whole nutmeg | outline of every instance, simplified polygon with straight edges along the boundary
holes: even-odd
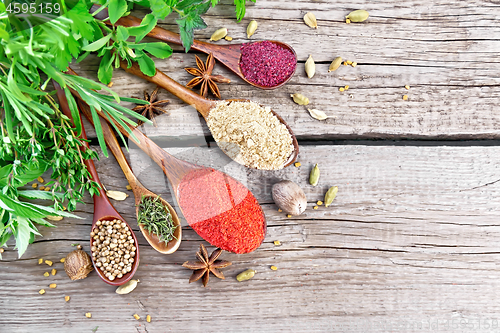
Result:
[[[93,270],[92,262],[90,256],[84,251],[82,249],[81,245],[78,245],[77,250],[72,251],[66,256],[64,264],[64,268],[66,273],[71,280],[77,280],[86,278],[89,273]]]
[[[272,190],[272,195],[273,199],[277,206],[281,209],[286,213],[292,215],[300,215],[306,208],[307,204],[307,200],[305,194],[298,184],[288,180],[283,180],[273,185]]]

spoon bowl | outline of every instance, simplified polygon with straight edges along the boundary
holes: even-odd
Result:
[[[150,77],[142,73],[138,64],[134,62],[129,69],[126,62],[122,61],[121,66],[124,70],[135,75],[153,83],[154,83],[170,92],[177,97],[189,104],[194,106],[199,113],[207,120],[210,112],[216,105],[219,101],[207,99],[186,88],[175,81],[159,70],[157,69],[155,75]],[[285,162],[283,168],[290,166],[296,159],[299,152],[299,148],[297,140],[292,130],[284,120],[276,112],[272,111],[273,114],[277,117],[280,122],[286,126],[292,138],[293,151]],[[229,99],[228,101],[249,101],[242,99]]]
[[[194,40],[191,49],[208,54],[212,53],[215,59],[223,64],[234,73],[247,83],[261,89],[270,90],[278,88],[286,84],[293,76],[296,70],[297,65],[285,80],[273,86],[265,86],[249,81],[244,75],[240,67],[241,53],[241,46],[244,44],[215,44],[207,43],[202,41]],[[180,35],[156,26],[146,35],[165,42],[182,45]],[[129,14],[128,16],[119,19],[115,24],[127,27],[139,26],[142,20]],[[293,48],[289,45],[285,43],[277,41],[269,40],[269,41],[292,53],[295,59],[295,65],[297,62],[297,56]],[[103,20],[107,19],[109,15],[107,9],[104,9],[95,15],[96,18]],[[100,6],[94,4],[90,10],[91,14],[100,9]],[[111,23],[108,19],[105,23],[111,26]]]
[[[142,185],[134,174],[124,155],[122,150],[119,145],[116,137],[109,125],[101,116],[99,119],[106,143],[118,162],[128,181],[131,187],[135,197],[136,213],[137,219],[139,216],[139,205],[144,197],[159,198],[164,207],[169,211],[172,217],[173,223],[176,227],[172,240],[167,243],[160,241],[159,237],[145,229],[143,225],[139,223],[139,227],[144,237],[155,250],[163,254],[170,254],[175,252],[180,246],[182,235],[182,230],[180,221],[175,211],[167,201],[150,191]],[[93,118],[87,106],[79,100],[77,102],[81,113],[93,124]]]
[[[93,195],[94,207],[93,223],[92,221],[91,231],[93,231],[98,221],[110,221],[115,219],[125,223],[131,233],[136,249],[136,254],[132,264],[131,271],[125,274],[120,278],[116,278],[113,280],[108,279],[104,274],[97,266],[93,256],[91,256],[94,268],[97,273],[102,280],[110,285],[117,286],[121,285],[129,281],[135,273],[139,265],[139,248],[137,239],[132,229],[122,216],[118,213],[109,200],[99,179],[94,163],[90,158],[84,161],[93,181],[99,184],[99,195]],[[53,83],[57,91],[57,94],[62,112],[73,122],[72,115],[64,92],[57,82],[53,81]],[[82,123],[81,125],[81,133],[80,138],[87,140],[85,130]],[[90,248],[92,249],[95,240],[90,236]],[[89,148],[88,143],[84,140],[84,144],[88,150]]]
[[[128,130],[114,120],[114,124],[119,131],[131,139],[156,163],[161,167],[172,187],[174,195],[189,225],[201,236],[211,244],[224,250],[241,254],[251,252],[258,248],[264,240],[267,229],[265,215],[253,194],[242,184],[228,175],[212,168],[201,166],[178,159],[159,147],[138,129],[128,125]],[[190,187],[190,185],[202,186],[203,191],[208,195],[200,197],[200,193],[191,187],[191,193],[194,197],[189,198],[189,192],[180,191]],[[207,233],[207,228],[203,229],[204,222],[214,221],[213,218],[219,219],[219,224],[209,226],[210,233]],[[219,188],[214,181],[222,181]],[[103,111],[95,110],[102,117]],[[246,211],[250,212],[252,216],[247,215]],[[253,230],[249,235],[248,230]],[[193,211],[197,216],[193,217]],[[204,206],[200,207],[201,202]]]

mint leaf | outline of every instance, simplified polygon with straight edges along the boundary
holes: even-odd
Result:
[[[194,35],[194,29],[203,29],[207,27],[206,23],[204,21],[201,17],[197,10],[191,12],[188,16],[176,21],[179,26],[181,38],[184,47],[186,52],[188,52],[193,43]],[[206,3],[208,6],[207,10],[208,10],[210,3]],[[203,12],[204,8],[201,8],[199,10]]]
[[[147,43],[144,48],[144,50],[156,57],[162,59],[168,58],[172,53],[172,49],[168,44],[159,42],[154,42],[156,43]]]
[[[128,8],[127,1],[125,0],[110,0],[108,7],[108,10],[110,21],[113,24],[125,14]]]
[[[174,7],[178,10],[183,11],[188,8],[194,5],[200,4],[206,1],[207,0],[184,0],[180,2]]]
[[[234,0],[234,3],[236,7],[236,14],[238,22],[239,22],[244,18],[246,10],[245,6],[246,4],[246,0]],[[255,3],[257,1],[255,0],[249,0]]]

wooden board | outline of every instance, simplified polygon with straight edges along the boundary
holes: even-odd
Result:
[[[495,298],[499,275],[496,268],[500,231],[497,223],[500,213],[496,202],[500,189],[496,173],[500,165],[498,147],[441,146],[394,146],[365,144],[301,146],[301,168],[290,167],[283,171],[267,172],[246,169],[222,158],[218,149],[196,148],[167,148],[176,156],[224,170],[249,186],[264,208],[268,223],[268,233],[263,245],[253,253],[244,255],[224,253],[223,258],[234,263],[224,271],[227,279],[222,281],[212,277],[207,289],[199,283],[187,284],[191,271],[179,266],[186,260],[192,260],[201,240],[188,226],[183,226],[183,241],[179,250],[171,256],[160,255],[150,248],[135,226],[141,252],[141,264],[135,276],[142,280],[135,292],[120,297],[93,273],[85,280],[72,282],[66,277],[58,260],[71,250],[71,243],[81,243],[87,248],[93,205],[82,205],[76,213],[85,220],[63,219],[55,229],[42,228],[43,237],[37,240],[19,261],[11,248],[6,251],[0,264],[0,276],[4,284],[0,291],[3,307],[2,326],[13,332],[37,331],[44,332],[64,331],[86,332],[99,325],[98,332],[136,331],[141,332],[171,331],[176,332],[255,332],[259,331],[308,332],[386,332],[389,325],[408,328],[412,325],[457,325],[464,321],[471,325],[493,325],[499,309]],[[271,186],[279,179],[290,179],[301,185],[308,198],[308,210],[299,217],[289,218],[278,212],[270,197]],[[135,171],[147,187],[172,201],[162,171],[136,150],[131,149],[129,159]],[[123,190],[127,183],[113,157],[96,162],[103,182],[108,189]],[[313,210],[313,205],[330,185],[339,185],[339,194],[332,207]],[[113,203],[126,219],[135,225],[133,196],[123,201]],[[319,162],[322,174],[319,185],[315,188],[307,184],[308,171],[314,162]],[[254,279],[244,283],[236,282],[235,276],[249,267],[259,271]],[[51,267],[36,264],[39,257],[54,261],[58,274],[53,277],[42,277]],[[154,318],[150,324],[144,321],[148,313]],[[48,291],[43,297],[37,293],[42,287]],[[57,283],[57,289],[48,289],[48,283]],[[142,317],[138,322],[131,316],[136,313]],[[274,246],[273,240],[281,240],[282,246]],[[85,318],[85,312],[92,312],[92,319]],[[65,294],[72,297],[68,304],[64,300]],[[269,270],[271,265],[277,265],[278,271]]]
[[[289,43],[297,52],[299,61],[297,72],[288,85],[273,91],[263,91],[245,84],[219,65],[215,71],[231,78],[232,84],[219,84],[223,98],[249,98],[271,107],[288,122],[299,139],[364,138],[461,139],[499,139],[499,115],[496,111],[499,99],[500,69],[500,28],[497,23],[496,10],[499,6],[489,1],[457,2],[400,1],[396,7],[391,3],[357,1],[344,4],[327,1],[302,1],[290,3],[281,1],[262,1],[250,7],[243,22],[237,24],[232,13],[233,7],[224,5],[208,12],[206,20],[210,28],[196,33],[196,38],[207,41],[215,29],[222,26],[227,27],[234,43],[248,42],[245,34],[247,22],[256,18],[260,25],[252,40],[275,39]],[[200,135],[198,127],[201,121],[204,135],[209,135],[207,127],[194,111],[168,93],[161,95],[173,101],[168,110],[172,113],[160,120],[161,131],[148,131],[148,135]],[[194,54],[186,54],[180,51],[168,59],[156,61],[157,67],[182,84],[186,84],[191,78],[182,68],[195,66]],[[127,96],[141,96],[144,89],[151,90],[155,87],[120,71],[115,71],[113,89]],[[289,95],[298,91],[311,99],[309,107],[322,110],[332,117],[321,123],[310,117],[305,107],[294,104]],[[354,8],[366,8],[370,13],[369,21],[346,25],[342,18]],[[327,72],[329,64],[337,56],[357,62],[358,67],[342,66],[332,74]],[[304,63],[310,53],[317,63],[317,74],[310,80],[304,73]],[[98,62],[85,62],[85,67],[73,66],[80,74],[96,78]],[[308,11],[315,13],[318,19],[319,29],[312,29],[303,24],[302,17]],[[174,31],[173,18],[169,17],[163,26]],[[337,90],[349,84],[349,90],[342,93]],[[401,99],[404,94],[409,96],[408,102]]]
[[[269,172],[250,170],[233,163],[206,139],[210,134],[203,119],[192,108],[163,90],[159,96],[170,100],[169,115],[158,118],[159,127],[144,126],[142,131],[179,158],[220,169],[246,184],[262,204],[268,223],[268,234],[262,246],[250,255],[223,254],[222,258],[234,263],[224,270],[226,281],[211,277],[208,288],[188,281],[191,271],[180,266],[185,260],[192,260],[202,240],[183,220],[183,241],[177,253],[164,257],[151,249],[136,227],[133,197],[113,204],[133,226],[139,240],[141,263],[136,275],[141,281],[137,289],[129,295],[118,295],[93,272],[85,281],[69,281],[59,260],[72,250],[72,243],[88,244],[93,208],[88,195],[75,213],[84,219],[62,219],[54,229],[40,228],[44,238],[38,238],[20,260],[12,247],[7,248],[0,263],[0,305],[2,310],[0,332],[231,332],[411,332],[434,331],[495,332],[499,330],[499,226],[500,166],[499,127],[500,45],[499,4],[494,1],[409,1],[387,2],[277,1],[258,0],[256,4],[248,3],[246,18],[240,24],[235,22],[233,0],[225,0],[205,17],[210,28],[196,33],[196,38],[206,41],[217,27],[227,27],[234,43],[248,42],[245,32],[249,20],[256,19],[260,25],[252,40],[275,39],[289,43],[297,51],[299,62],[296,74],[286,86],[274,91],[262,91],[247,85],[219,65],[215,71],[232,79],[232,83],[219,85],[223,98],[248,98],[272,107],[287,121],[299,139],[301,167]],[[282,178],[295,181],[304,189],[309,202],[305,214],[288,219],[271,201],[271,186]],[[174,204],[168,184],[159,168],[132,145],[128,158],[142,183]],[[171,58],[156,62],[158,68],[184,85],[192,78],[182,68],[194,66],[194,55],[177,48]],[[102,157],[96,164],[103,183],[109,189],[125,191],[127,182],[113,157],[107,159]],[[113,89],[122,96],[142,96],[144,89],[152,91],[155,87],[117,69],[113,78]],[[331,118],[321,122],[311,118],[305,108],[292,103],[290,93],[301,92],[311,99],[310,107],[325,111]],[[91,55],[86,62],[71,66],[81,75],[95,79],[99,61]],[[346,25],[343,16],[360,7],[371,12],[368,22]],[[331,207],[312,208],[330,186],[339,186],[339,194]],[[336,55],[357,62],[357,67],[341,66],[336,72],[327,73],[328,66]],[[321,183],[315,188],[306,183],[313,163],[320,163]],[[317,64],[317,73],[312,80],[305,77],[304,62],[311,53]],[[249,267],[258,270],[255,278],[242,284],[235,280],[236,275]],[[309,29],[301,19],[308,10],[317,14],[319,29]],[[37,264],[38,257],[54,261],[57,274],[46,278],[42,275],[52,267]],[[177,29],[171,16],[160,25],[168,29]],[[92,129],[86,125],[88,136],[96,138]],[[37,293],[42,287],[48,291],[44,296]],[[152,323],[144,321],[147,314],[152,315]],[[349,84],[347,93],[337,90]],[[56,289],[47,288],[54,281]]]

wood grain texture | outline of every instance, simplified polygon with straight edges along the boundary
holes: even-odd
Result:
[[[500,210],[494,199],[500,190],[497,173],[500,165],[499,147],[351,145],[301,146],[301,167],[272,172],[249,170],[227,160],[217,148],[168,148],[176,156],[223,170],[249,186],[264,208],[268,221],[268,234],[262,246],[253,253],[242,255],[224,253],[223,258],[234,263],[224,271],[227,279],[222,281],[212,277],[206,290],[199,283],[187,284],[191,271],[179,266],[186,260],[192,260],[201,240],[183,221],[183,241],[178,251],[168,256],[163,256],[150,248],[135,224],[133,198],[113,203],[136,232],[141,250],[141,263],[135,277],[142,280],[135,292],[124,296],[117,295],[93,273],[85,280],[73,282],[66,277],[58,260],[71,250],[70,243],[88,244],[93,205],[80,205],[77,214],[85,220],[63,219],[56,229],[42,229],[43,238],[37,239],[20,261],[16,259],[16,252],[8,248],[0,265],[0,274],[3,284],[0,294],[3,307],[2,327],[11,332],[39,331],[44,332],[86,332],[99,325],[98,332],[202,332],[291,332],[386,332],[388,325],[397,326],[404,331],[412,331],[409,325],[456,325],[463,321],[477,326],[477,319],[492,326],[499,310],[496,301],[499,277],[497,266],[500,230],[498,223]],[[310,204],[304,215],[290,219],[278,212],[270,197],[270,187],[277,179],[289,179],[297,182],[305,191]],[[138,150],[131,148],[129,159],[134,170],[143,184],[172,202],[162,171]],[[123,190],[127,183],[113,157],[96,162],[103,184],[109,189]],[[311,209],[331,184],[339,186],[339,195],[330,208]],[[318,187],[307,185],[307,175],[314,162],[319,162],[322,173]],[[237,283],[235,276],[249,267],[258,271],[255,278],[245,283]],[[42,277],[51,268],[36,263],[39,257],[52,260],[59,271],[55,277]],[[46,288],[52,282],[59,284],[55,290]],[[147,313],[153,317],[152,323],[145,323]],[[42,288],[49,290],[43,296],[36,293]],[[85,312],[92,312],[92,320],[84,317]],[[64,303],[64,295],[71,295],[70,302]],[[142,317],[138,322],[132,316],[135,312]],[[273,240],[281,240],[282,246],[274,246]],[[278,271],[269,270],[271,265],[277,265]]]
[[[249,86],[221,66],[216,67],[216,72],[231,78],[233,83],[220,85],[222,98],[248,98],[269,106],[283,117],[291,126],[298,138],[409,138],[440,139],[499,138],[499,116],[496,111],[500,93],[500,27],[497,14],[500,4],[489,1],[448,2],[404,1],[393,3],[356,1],[344,4],[327,1],[310,1],[302,0],[291,3],[279,1],[263,1],[250,7],[242,23],[236,24],[233,18],[232,7],[223,5],[208,12],[206,21],[211,28],[196,33],[196,38],[206,42],[214,30],[222,26],[227,27],[234,43],[247,42],[245,31],[247,23],[252,19],[259,21],[259,28],[251,40],[274,39],[289,43],[296,51],[300,62],[296,74],[286,86],[274,91],[266,92]],[[161,121],[162,130],[167,126],[172,132],[172,136],[198,134],[199,117],[176,99],[172,97],[171,114]],[[182,84],[189,82],[189,76],[182,68],[194,65],[193,54],[176,53],[169,60],[156,61],[158,68]],[[155,88],[120,71],[115,71],[113,82],[117,92],[140,96],[145,88]],[[288,95],[299,91],[311,99],[310,107],[322,110],[333,117],[320,124],[309,116],[306,108],[294,104]],[[354,8],[366,8],[370,13],[370,18],[364,23],[346,25],[342,18]],[[358,67],[342,66],[333,73],[326,72],[330,62],[338,55],[358,63]],[[317,74],[309,80],[304,71],[304,62],[311,53],[317,64]],[[318,19],[319,29],[311,29],[303,23],[302,16],[308,11],[314,12]],[[95,77],[98,63],[91,63],[77,69],[84,75]],[[162,26],[174,30],[171,17]],[[337,89],[346,85],[351,86],[347,92],[341,93]],[[203,121],[203,133],[210,134]],[[408,102],[401,99],[406,93],[409,97]],[[409,91],[405,89],[406,84],[412,86]]]
[[[42,234],[19,261],[13,247],[7,248],[0,263],[0,305],[2,310],[0,332],[89,332],[98,326],[97,332],[418,332],[427,331],[497,332],[500,328],[499,308],[500,210],[500,147],[497,141],[449,141],[457,139],[499,139],[500,116],[497,110],[500,99],[500,4],[496,1],[441,1],[406,0],[390,2],[356,0],[344,3],[321,0],[263,1],[248,5],[246,18],[239,25],[234,19],[232,0],[225,0],[205,16],[210,29],[196,32],[196,38],[206,42],[217,27],[227,27],[234,43],[246,42],[246,25],[255,18],[260,26],[251,40],[276,39],[293,45],[299,59],[298,71],[286,86],[271,92],[250,87],[219,64],[214,71],[232,79],[232,83],[219,85],[223,98],[248,98],[270,107],[281,115],[301,141],[299,160],[303,166],[268,172],[246,169],[228,159],[217,147],[208,147],[205,137],[210,135],[203,118],[192,108],[163,90],[160,99],[170,99],[169,114],[158,118],[158,128],[143,126],[142,131],[178,158],[222,170],[248,186],[262,205],[268,221],[268,235],[260,248],[247,255],[224,253],[221,258],[234,263],[224,270],[226,281],[212,277],[206,289],[199,283],[187,284],[191,271],[180,266],[185,260],[193,260],[201,239],[183,220],[183,241],[178,251],[166,257],[151,249],[136,227],[133,197],[113,204],[135,230],[141,249],[141,262],[135,277],[141,280],[137,289],[129,295],[117,295],[93,273],[83,281],[69,281],[58,260],[72,250],[71,243],[88,244],[93,208],[89,196],[76,212],[83,220],[62,219],[55,229],[41,228]],[[271,186],[280,179],[294,180],[305,190],[309,208],[300,217],[288,218],[278,211],[271,199]],[[140,182],[175,206],[166,178],[157,166],[133,144],[127,156]],[[157,67],[184,86],[191,78],[182,68],[195,66],[194,55],[177,50],[168,60],[156,61]],[[114,158],[100,157],[96,167],[106,188],[124,191],[127,182]],[[117,69],[113,77],[113,89],[123,96],[141,96],[144,89],[152,91],[155,86]],[[312,119],[305,108],[292,103],[290,93],[301,92],[311,99],[310,107],[322,110],[332,117],[323,122]],[[330,208],[311,209],[331,185],[339,186],[339,194]],[[98,61],[90,56],[87,62],[72,65],[80,75],[96,79]],[[366,23],[345,25],[344,16],[359,7],[371,12]],[[343,66],[331,74],[326,71],[336,55],[359,63],[357,67]],[[308,174],[314,163],[320,163],[321,177],[317,188],[307,184]],[[303,64],[311,53],[318,68],[313,80],[306,77]],[[241,284],[235,280],[236,275],[249,267],[258,270],[254,279]],[[46,265],[37,265],[38,257],[53,260],[58,275],[45,278]],[[307,11],[315,12],[320,27],[316,30],[308,28],[301,19]],[[444,141],[329,141],[329,139],[431,139]],[[176,29],[172,16],[160,24],[167,29]],[[321,145],[310,145],[309,139],[323,140]],[[337,88],[350,85],[348,92],[340,93]],[[47,287],[52,281],[59,285],[55,290]],[[44,296],[37,293],[42,287],[48,291]],[[152,323],[144,321],[147,314],[152,315]],[[71,295],[71,301],[64,303],[64,295]],[[274,246],[273,240],[281,240],[282,246]],[[85,312],[92,312],[92,320],[85,317]],[[87,124],[89,138],[95,136]],[[142,317],[138,322],[132,315],[136,313]]]

